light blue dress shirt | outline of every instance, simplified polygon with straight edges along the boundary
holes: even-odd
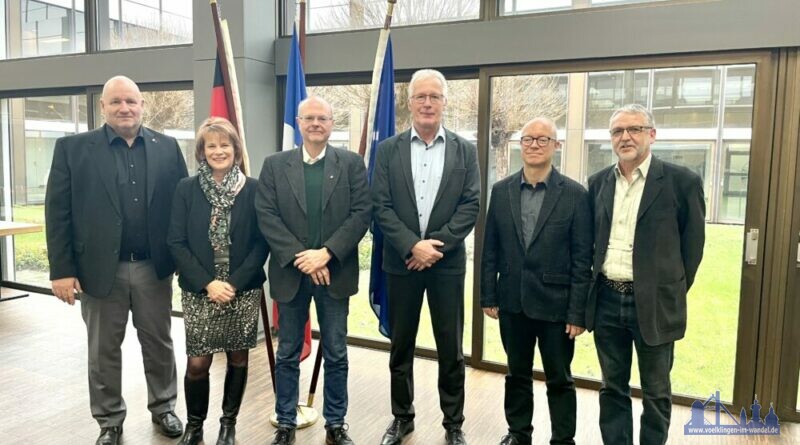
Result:
[[[445,132],[443,126],[440,127],[432,143],[428,145],[421,139],[412,125],[411,132],[411,164],[421,237],[424,239],[427,231],[427,227],[441,181],[443,172],[445,157]]]

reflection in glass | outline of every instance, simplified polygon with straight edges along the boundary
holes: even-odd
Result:
[[[744,223],[745,215],[750,155],[750,144],[748,140],[744,142],[728,142],[724,144],[724,172],[722,180],[722,188],[719,215],[719,220],[740,223]]]
[[[136,0],[98,0],[98,37],[100,49],[112,49],[183,44],[191,43],[193,36],[192,24],[193,18],[191,0],[148,1]]]
[[[44,196],[56,139],[87,130],[85,96],[50,96],[43,97],[8,99],[0,100],[0,149],[10,154],[12,178],[5,178],[5,183],[11,185],[11,202],[3,205],[3,218],[23,222],[30,222],[44,225]],[[50,288],[49,269],[44,231],[36,233],[15,236],[6,242],[13,242],[13,253],[14,275],[6,278],[18,282]]]
[[[618,5],[640,3],[663,1],[665,0],[498,0],[501,14],[505,15],[526,14],[569,9],[579,9],[604,6],[609,5]]]
[[[624,71],[588,73],[586,128],[608,129],[609,120],[614,110],[626,104],[635,103],[647,106],[649,86],[649,72],[645,70],[629,70]]]
[[[312,33],[383,27],[386,15],[386,0],[307,0],[307,32]],[[392,25],[397,26],[463,20],[477,19],[479,16],[480,0],[405,0],[396,3],[393,14]]]
[[[652,111],[659,128],[705,128],[717,126],[717,116],[719,111],[720,67],[668,69],[654,70],[654,85]]]
[[[755,66],[751,65],[739,66],[727,67],[726,72],[724,116],[724,128],[750,128],[752,124],[753,98],[754,88]]]
[[[0,0],[0,59],[32,57],[85,52],[85,33],[84,0],[44,0],[8,1]]]
[[[365,111],[369,100],[369,85],[336,85],[334,86],[308,86],[308,95],[318,95],[330,102],[333,108],[334,122],[330,143],[335,146],[344,147],[352,151],[358,150]],[[475,78],[467,80],[448,80],[448,95],[445,111],[444,126],[473,142],[477,143],[477,124],[478,82]],[[359,264],[360,268],[359,291],[351,301],[348,323],[348,335],[388,342],[377,330],[377,319],[370,305],[368,296],[370,263],[372,240],[368,232],[359,244]],[[471,350],[472,332],[472,321],[474,236],[474,232],[465,239],[467,256],[467,272],[465,280],[465,321],[463,346],[466,354]],[[408,108],[408,83],[395,83],[395,97],[396,127],[397,131],[403,131],[411,127],[411,117]],[[417,346],[426,348],[435,349],[427,303],[423,303],[417,339]],[[317,328],[315,316],[312,312],[312,325]]]

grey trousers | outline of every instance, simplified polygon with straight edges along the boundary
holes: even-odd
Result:
[[[177,377],[171,332],[171,309],[172,275],[159,281],[150,260],[135,262],[120,262],[113,287],[109,295],[101,298],[91,296],[85,293],[81,294],[81,311],[87,329],[88,345],[88,376],[91,412],[101,427],[121,426],[126,416],[126,406],[121,393],[121,374],[122,362],[121,345],[125,336],[129,311],[132,315],[132,319],[141,347],[148,391],[148,409],[154,414],[172,411],[176,405],[177,391]]]

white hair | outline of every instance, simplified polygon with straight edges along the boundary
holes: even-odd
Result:
[[[446,80],[443,74],[437,70],[429,69],[422,69],[417,71],[413,74],[408,86],[408,97],[411,98],[414,94],[414,86],[417,82],[433,78],[439,81],[442,87],[442,94],[447,98],[448,89]]]

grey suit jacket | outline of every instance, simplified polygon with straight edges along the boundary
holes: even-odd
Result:
[[[410,256],[412,247],[422,239],[419,223],[411,165],[410,129],[380,142],[377,151],[371,189],[374,219],[385,236],[383,255],[383,270],[389,273],[404,275],[410,273],[404,262]],[[426,238],[441,240],[445,245],[440,249],[445,256],[431,267],[433,272],[445,274],[465,274],[466,256],[464,240],[474,227],[479,210],[481,186],[476,146],[450,131],[445,130],[445,160],[441,184],[437,193],[427,229]]]
[[[271,295],[274,300],[281,302],[290,302],[299,289],[303,273],[294,267],[295,255],[307,249],[308,231],[302,149],[296,149],[275,153],[265,159],[261,172],[255,202],[259,226],[270,247],[270,255],[268,263],[268,277]],[[355,153],[327,145],[325,159],[322,210],[322,233],[323,245],[332,253],[333,259],[327,264],[331,274],[330,295],[335,298],[346,298],[358,292],[358,257],[357,246],[369,226],[370,210],[366,172],[363,159]]]
[[[701,178],[687,168],[662,161],[653,156],[639,207],[634,238],[633,256],[634,294],[640,331],[645,342],[650,345],[663,344],[683,338],[686,328],[686,295],[693,282],[703,254],[705,235],[705,202]],[[589,194],[594,223],[595,247],[593,270],[594,278],[587,307],[587,327],[591,330],[594,326],[598,281],[607,250],[613,214],[616,179],[612,165],[589,178]]]
[[[520,196],[521,170],[494,184],[487,216],[481,260],[481,307],[497,307],[506,312],[516,313],[523,312],[529,318],[553,322],[564,322],[581,327],[585,326],[585,306],[591,280],[592,242],[592,226],[587,191],[583,186],[553,169],[547,184],[547,190],[530,244],[525,247],[522,226]]]
[[[103,127],[91,131],[58,139],[55,146],[45,199],[45,214],[50,280],[74,276],[78,278],[84,291],[95,297],[105,297],[111,290],[118,266],[122,232],[122,213],[119,199],[116,162]],[[144,127],[143,133],[147,163],[148,234],[151,258],[160,279],[175,271],[174,263],[166,244],[166,239],[174,191],[180,179],[188,175],[184,158],[175,139]]]

